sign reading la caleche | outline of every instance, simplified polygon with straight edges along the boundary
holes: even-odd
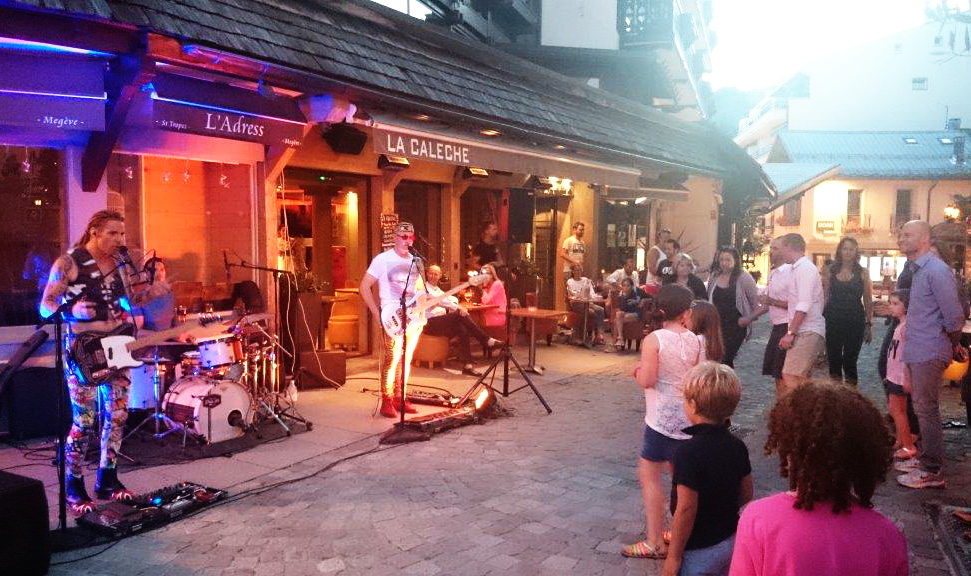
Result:
[[[433,138],[386,131],[377,131],[374,145],[377,152],[381,153],[460,165],[468,165],[473,163],[471,153],[473,149],[471,146]]]

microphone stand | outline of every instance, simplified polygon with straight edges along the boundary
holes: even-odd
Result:
[[[287,413],[289,409],[281,410],[279,406],[279,384],[282,379],[280,373],[283,365],[276,361],[276,353],[274,349],[278,347],[291,357],[296,357],[278,343],[278,338],[260,328],[261,332],[269,339],[271,348],[270,356],[272,389],[269,389],[269,394],[273,396],[273,404],[268,403],[263,397],[253,399],[275,420],[283,427],[287,435],[291,435],[290,428],[282,421],[281,416],[304,423],[308,431],[312,429],[312,423],[301,416]],[[246,269],[268,272],[272,273],[274,288],[274,300],[276,304],[274,321],[278,332],[280,328],[279,279],[281,275],[294,275],[289,271],[250,264],[241,259],[239,263],[226,263],[229,268],[234,266]]]
[[[430,435],[426,433],[408,429],[405,424],[405,402],[406,398],[405,385],[405,376],[407,368],[408,356],[408,331],[409,319],[407,309],[407,287],[411,284],[412,272],[416,270],[420,257],[412,254],[412,260],[400,298],[399,307],[403,327],[402,334],[402,344],[401,357],[399,361],[400,377],[396,371],[395,376],[398,380],[400,395],[399,401],[400,421],[380,438],[379,443],[384,444],[398,444],[419,441],[430,440]]]

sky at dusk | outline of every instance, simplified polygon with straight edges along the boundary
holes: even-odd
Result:
[[[714,88],[735,87],[744,90],[772,88],[782,83],[805,65],[826,56],[838,53],[850,47],[922,25],[927,21],[923,0],[714,0],[711,28],[717,35],[716,46],[712,53],[712,72],[707,78]]]

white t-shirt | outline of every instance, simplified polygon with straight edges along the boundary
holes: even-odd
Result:
[[[582,240],[577,239],[575,235],[568,236],[562,244],[562,249],[566,251],[569,259],[572,263],[565,263],[563,268],[564,272],[570,273],[572,264],[578,264],[582,266],[584,261],[585,245]]]
[[[379,297],[382,310],[386,305],[399,303],[407,278],[407,299],[411,300],[416,294],[416,280],[423,272],[420,261],[415,261],[411,255],[403,257],[399,255],[392,249],[388,249],[375,257],[370,264],[366,273],[377,279],[379,287]]]

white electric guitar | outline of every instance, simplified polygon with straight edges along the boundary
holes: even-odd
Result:
[[[407,318],[407,327],[414,329],[423,326],[427,323],[426,312],[440,303],[446,298],[459,292],[470,286],[479,286],[492,276],[488,274],[478,274],[470,278],[468,282],[465,282],[438,296],[431,296],[427,293],[418,294],[406,304]],[[381,311],[381,319],[384,329],[388,335],[393,337],[402,334],[405,328],[405,323],[402,317],[400,304],[395,303],[384,305]]]

